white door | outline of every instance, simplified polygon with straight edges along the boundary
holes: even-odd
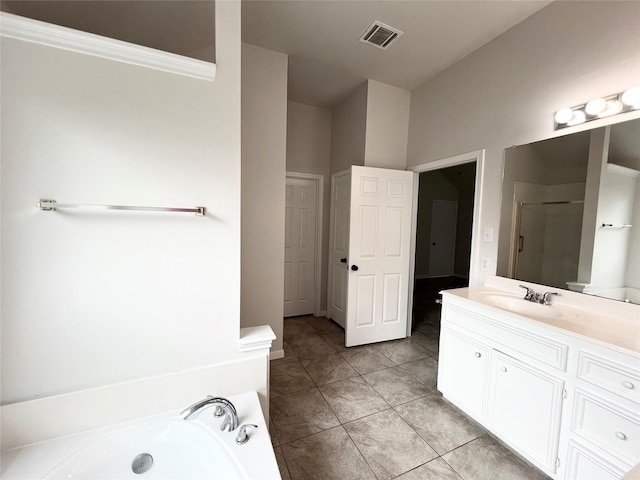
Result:
[[[349,220],[351,177],[350,173],[332,176],[331,195],[331,212],[329,266],[329,317],[346,329],[348,262],[349,234]]]
[[[413,172],[367,167],[353,166],[351,170],[351,199],[350,203],[347,305],[346,336],[346,346],[354,346],[405,337],[407,332],[412,209],[413,201]]]
[[[285,225],[284,317],[309,314],[313,313],[314,307],[315,251],[316,236],[317,184],[314,180],[287,177],[286,184]]]
[[[454,272],[455,246],[457,218],[457,201],[434,200],[432,207],[431,232],[429,256],[429,276],[451,276]]]

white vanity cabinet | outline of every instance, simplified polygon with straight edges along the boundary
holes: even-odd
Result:
[[[441,390],[445,389],[448,398],[481,423],[485,416],[485,404],[490,347],[461,333],[452,327],[443,330],[441,337],[438,376],[438,385]]]
[[[441,330],[438,387],[445,397],[472,417],[514,450],[554,479],[577,480],[596,480],[619,479],[640,461],[640,356],[587,338],[576,336],[509,312],[487,306],[463,294],[455,295],[444,291]]]
[[[566,362],[565,345],[560,342],[555,343],[540,337],[534,332],[528,332],[510,325],[501,325],[502,321],[473,309],[466,309],[459,304],[451,305],[444,296],[439,361],[438,388],[445,397],[502,439],[529,460],[550,475],[555,474],[564,385],[562,368]],[[546,364],[551,363],[555,368]]]
[[[563,379],[495,350],[492,352],[489,384],[488,407],[486,424],[494,432],[514,447],[526,454],[530,459],[534,459],[538,465],[544,466],[546,471],[555,472],[558,447],[558,436],[560,425],[564,385]]]

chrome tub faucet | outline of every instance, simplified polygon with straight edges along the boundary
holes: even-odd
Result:
[[[220,427],[222,431],[234,431],[238,425],[238,417],[237,412],[233,404],[227,399],[220,397],[214,397],[210,395],[204,399],[195,403],[182,411],[180,415],[183,419],[188,420],[197,418],[205,409],[214,406],[216,407],[215,416],[220,416],[224,415],[224,419]]]

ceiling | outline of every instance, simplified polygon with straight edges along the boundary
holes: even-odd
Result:
[[[215,60],[214,53],[215,31],[212,27],[215,20],[215,2],[211,0],[171,0],[151,1],[129,0],[94,0],[88,1],[66,0],[0,0],[0,7],[2,11],[38,20],[154,48],[211,62]]]
[[[332,107],[341,101],[357,86],[368,78],[409,90],[417,87],[547,5],[551,1],[509,0],[496,1],[460,0],[376,0],[242,0],[242,38],[244,42],[289,54],[288,96],[290,101],[322,107]],[[375,19],[404,32],[386,51],[359,42],[358,38]]]

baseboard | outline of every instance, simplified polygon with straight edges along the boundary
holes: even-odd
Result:
[[[284,358],[284,351],[282,348],[281,350],[277,350],[273,351],[270,352],[270,360],[275,360],[279,359]]]
[[[320,310],[316,316],[321,317],[330,318],[327,315],[327,310]]]

